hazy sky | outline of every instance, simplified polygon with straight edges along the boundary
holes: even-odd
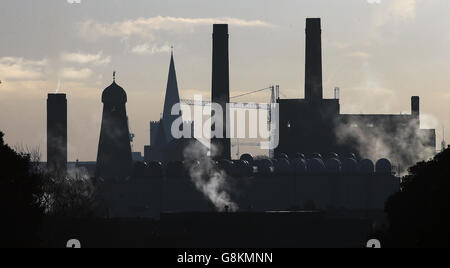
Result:
[[[143,146],[149,143],[149,120],[158,120],[162,110],[168,70],[171,44],[175,47],[175,57],[180,93],[183,98],[191,98],[197,91],[208,97],[211,85],[211,43],[212,23],[230,23],[231,90],[233,95],[279,83],[284,98],[303,98],[304,70],[304,39],[305,17],[322,17],[324,77],[325,97],[332,97],[335,85],[341,87],[342,113],[393,113],[410,112],[410,96],[420,94],[422,102],[423,127],[437,127],[439,143],[443,126],[449,127],[447,140],[450,140],[450,75],[450,1],[446,0],[83,0],[77,5],[75,0],[0,0],[0,129],[6,133],[6,141],[11,145],[21,144],[39,148],[46,155],[46,94],[55,91],[59,80],[61,84],[60,92],[68,93],[69,115],[69,159],[92,160],[96,158],[102,111],[101,91],[111,83],[113,70],[117,70],[117,81],[129,93],[127,106],[131,129],[136,135],[134,150],[143,152]],[[244,100],[269,102],[268,92]]]

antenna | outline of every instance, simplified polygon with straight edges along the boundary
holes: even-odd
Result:
[[[113,74],[113,82],[115,82],[116,78],[116,71],[114,71]]]

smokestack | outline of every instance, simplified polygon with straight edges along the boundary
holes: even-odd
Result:
[[[416,96],[413,96],[411,99],[411,105],[412,115],[415,117],[420,117],[420,97]]]
[[[317,102],[323,99],[322,71],[322,57],[321,34],[321,18],[308,18],[306,21],[306,45],[305,88],[305,100],[312,102]]]
[[[227,134],[229,130],[230,119],[226,112],[227,105],[230,101],[229,76],[229,43],[228,24],[215,24],[213,27],[213,46],[212,81],[212,102],[219,104],[222,108],[224,115],[223,138],[212,138],[211,143],[218,151],[216,157],[218,159],[227,159],[231,160],[231,142]],[[214,124],[211,129],[215,129]]]
[[[47,167],[50,172],[59,175],[65,174],[67,170],[67,103],[66,94],[48,94],[47,105]]]

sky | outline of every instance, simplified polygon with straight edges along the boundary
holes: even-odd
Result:
[[[68,101],[69,160],[91,161],[96,159],[102,112],[101,93],[111,83],[113,71],[117,71],[117,83],[125,89],[128,95],[127,107],[131,130],[136,136],[133,146],[134,151],[143,151],[143,146],[149,144],[149,121],[158,120],[162,111],[170,58],[170,47],[174,45],[174,55],[181,97],[188,99],[199,93],[209,98],[211,86],[212,23],[230,23],[230,66],[231,94],[236,95],[272,85],[280,85],[283,98],[304,98],[304,81],[305,19],[309,17],[322,17],[323,41],[324,97],[333,98],[334,87],[341,87],[341,112],[371,114],[410,113],[410,97],[416,95],[421,95],[422,128],[437,128],[439,144],[442,139],[442,127],[448,127],[446,140],[450,141],[450,31],[450,0],[189,0],[0,0],[0,130],[6,133],[6,142],[14,147],[19,145],[40,149],[44,161],[46,153],[46,94],[56,92],[60,80],[59,92],[67,93]],[[270,94],[262,93],[247,97],[241,101],[268,102]]]

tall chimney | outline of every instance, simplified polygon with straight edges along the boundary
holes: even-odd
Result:
[[[411,99],[411,106],[412,116],[417,117],[421,116],[420,115],[420,97],[417,96],[413,96]]]
[[[320,18],[308,18],[306,21],[306,50],[305,83],[305,100],[312,102],[317,102],[323,99],[322,71],[322,57],[321,34],[321,22]]]
[[[230,101],[229,76],[229,43],[228,24],[215,24],[213,27],[213,52],[212,75],[212,102],[219,104],[222,108],[224,115],[223,138],[212,138],[211,143],[218,150],[215,157],[218,159],[227,159],[231,160],[231,142],[227,134],[229,130],[230,120],[229,116],[227,114],[227,105]],[[214,124],[211,129],[215,129]]]
[[[63,175],[67,170],[67,103],[66,94],[48,94],[47,105],[47,168],[52,174]]]

